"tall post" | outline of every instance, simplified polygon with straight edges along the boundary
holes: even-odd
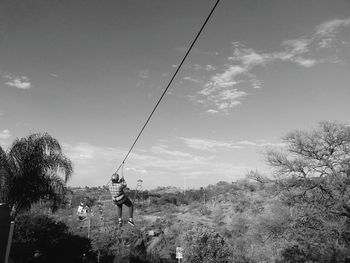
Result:
[[[204,203],[205,206],[206,204],[206,192],[204,188],[203,189]]]
[[[0,203],[0,262],[4,262],[5,260],[6,254],[8,250],[8,246],[10,234],[11,222],[10,211],[10,207],[5,203]]]
[[[141,200],[141,204],[143,208],[143,201],[144,203],[143,196],[143,190],[142,185],[143,181],[144,180],[140,179],[138,181],[137,179],[137,184],[135,192],[134,201],[139,200]]]
[[[5,263],[8,263],[11,247],[12,239],[13,235],[14,227],[15,222],[13,221],[11,221],[10,226],[8,239],[6,252],[5,257]]]
[[[90,238],[90,233],[91,219],[91,214],[88,214],[88,236],[86,237]]]

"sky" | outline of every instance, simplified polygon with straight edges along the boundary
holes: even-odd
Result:
[[[168,186],[196,188],[221,181],[231,182],[244,177],[252,169],[268,175],[272,172],[265,161],[264,152],[268,149],[284,149],[282,138],[289,131],[309,129],[321,121],[335,121],[350,124],[350,0],[269,0],[221,0],[206,27],[125,163],[123,173],[130,188],[136,187],[137,180],[142,179],[144,189]],[[214,4],[215,0],[29,0],[1,0],[0,5],[0,146],[7,150],[14,139],[38,132],[47,132],[60,141],[64,152],[74,163],[74,173],[68,186],[104,186],[124,158],[195,36]]]

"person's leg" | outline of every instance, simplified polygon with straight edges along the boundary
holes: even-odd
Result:
[[[133,225],[133,205],[129,198],[127,196],[126,199],[124,203],[128,208],[129,210],[129,223],[130,221]]]
[[[121,223],[122,221],[122,204],[120,204],[116,202],[115,203],[117,207],[117,213],[118,223]]]

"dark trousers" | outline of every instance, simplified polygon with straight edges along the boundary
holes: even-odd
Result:
[[[133,218],[133,205],[129,198],[125,195],[124,196],[121,200],[117,201],[114,201],[117,207],[117,215],[118,219],[121,218],[122,218],[122,208],[123,204],[127,206],[129,211],[129,218]]]

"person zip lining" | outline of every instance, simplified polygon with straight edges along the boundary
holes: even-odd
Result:
[[[186,59],[196,42],[206,25],[220,1],[221,0],[216,0],[216,2],[202,25],[181,61],[179,65],[172,76],[163,92],[157,102],[155,106],[151,112],[148,117],[126,155],[114,174],[112,176],[111,180],[107,183],[114,202],[117,206],[118,220],[118,225],[121,226],[122,224],[122,205],[124,204],[129,207],[129,219],[128,223],[134,227],[133,218],[133,205],[129,198],[125,195],[124,190],[126,188],[126,184],[123,175],[120,179],[118,173],[119,169],[123,167],[126,160],[136,144],[149,122],[159,105],[172,83]]]
[[[134,225],[133,216],[133,205],[131,201],[125,193],[124,190],[125,189],[127,185],[123,176],[120,177],[118,173],[114,173],[111,178],[111,180],[109,184],[108,185],[109,190],[112,196],[112,199],[117,208],[118,226],[121,227],[122,225],[122,210],[123,204],[127,206],[129,211],[128,210],[129,214],[128,224],[132,226],[136,226]]]

